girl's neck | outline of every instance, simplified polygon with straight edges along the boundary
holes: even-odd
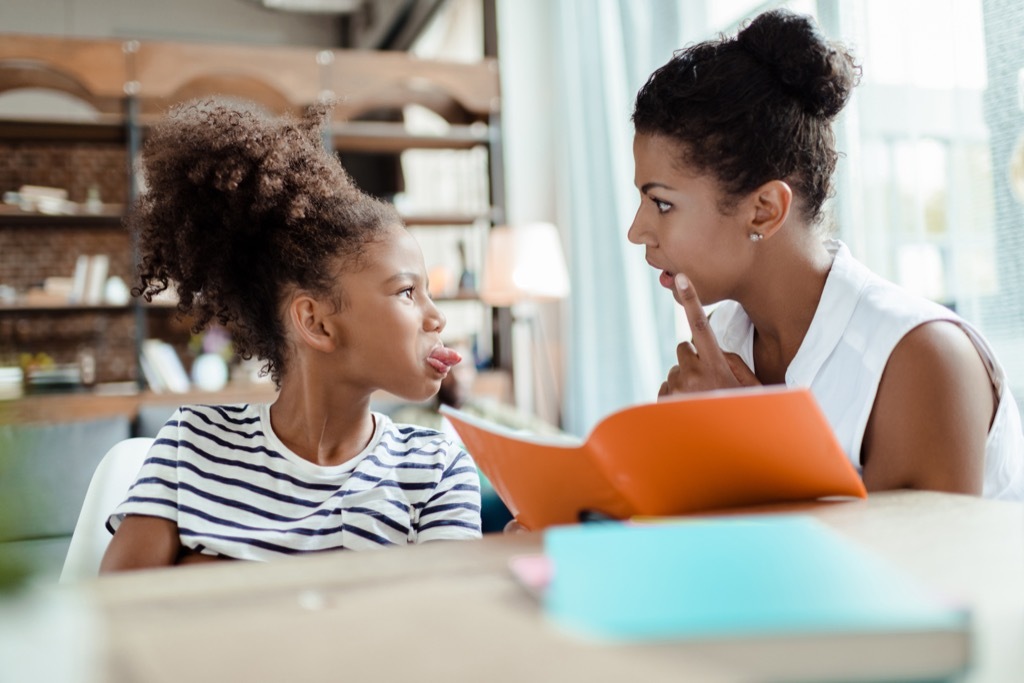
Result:
[[[764,254],[762,270],[752,279],[748,294],[739,301],[755,327],[754,348],[755,374],[763,384],[780,384],[785,382],[785,373],[801,346],[816,313],[832,262],[832,257],[817,237],[808,240],[798,240],[788,243],[781,240],[772,254]]]
[[[375,429],[374,419],[370,409],[370,396],[364,392],[348,395],[336,385],[329,388],[325,381],[283,373],[280,394],[270,410],[271,425],[276,435],[288,448],[301,457],[321,466],[338,465],[351,459],[363,451],[372,439]]]

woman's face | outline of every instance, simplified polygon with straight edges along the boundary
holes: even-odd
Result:
[[[339,373],[336,379],[370,391],[381,389],[410,400],[424,400],[435,394],[449,370],[437,361],[446,319],[429,296],[426,271],[421,250],[414,237],[403,227],[396,225],[386,229],[383,237],[367,245],[357,265],[346,268],[338,280],[344,303],[331,317],[340,332],[341,343],[338,352]]]
[[[739,212],[734,215],[722,214],[719,207],[722,194],[717,182],[711,176],[692,173],[680,165],[678,144],[662,136],[638,134],[634,137],[635,183],[640,192],[640,203],[627,237],[632,243],[645,246],[648,264],[661,272],[660,283],[675,293],[672,281],[675,274],[682,272],[693,282],[702,302],[706,304],[732,297],[746,265],[746,256],[749,252],[749,232]]]

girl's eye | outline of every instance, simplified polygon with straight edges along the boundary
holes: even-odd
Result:
[[[408,298],[412,299],[415,289],[414,287],[409,287],[400,291],[398,295]]]

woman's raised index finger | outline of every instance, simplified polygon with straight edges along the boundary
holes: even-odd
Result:
[[[692,336],[692,343],[696,349],[698,354],[706,360],[710,358],[710,354],[716,354],[725,360],[707,316],[692,284],[686,276],[680,273],[675,276],[674,283],[689,324]]]

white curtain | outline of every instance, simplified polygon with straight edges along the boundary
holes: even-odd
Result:
[[[635,2],[628,0],[559,0],[554,24],[560,38],[555,60],[556,92],[563,96],[553,112],[561,129],[565,155],[560,167],[567,181],[564,210],[570,252],[574,255],[571,271],[574,304],[569,308],[566,333],[567,363],[564,422],[567,429],[584,435],[601,417],[624,405],[653,400],[671,362],[675,341],[673,303],[667,292],[658,285],[653,271],[645,262],[643,248],[630,244],[625,236],[640,199],[633,184],[632,127],[629,118],[636,93],[653,69],[665,62],[679,45],[676,2]]]
[[[655,400],[659,386],[673,362],[676,340],[674,304],[669,294],[657,284],[656,274],[645,262],[643,248],[630,244],[625,236],[640,198],[633,184],[631,112],[636,93],[652,71],[670,58],[673,51],[684,45],[684,26],[703,28],[703,3],[668,0],[507,0],[499,6],[499,48],[501,53],[509,215],[528,212],[530,203],[561,227],[570,273],[572,295],[562,308],[562,340],[564,376],[562,415],[564,429],[584,436],[603,416],[623,406]],[[544,186],[538,185],[538,175],[549,179],[553,200],[545,206]],[[531,132],[522,123],[540,110],[542,122]],[[542,53],[542,68],[528,69],[526,65]],[[539,155],[537,140],[549,140],[545,155]],[[528,183],[534,184],[531,192],[521,190]]]

